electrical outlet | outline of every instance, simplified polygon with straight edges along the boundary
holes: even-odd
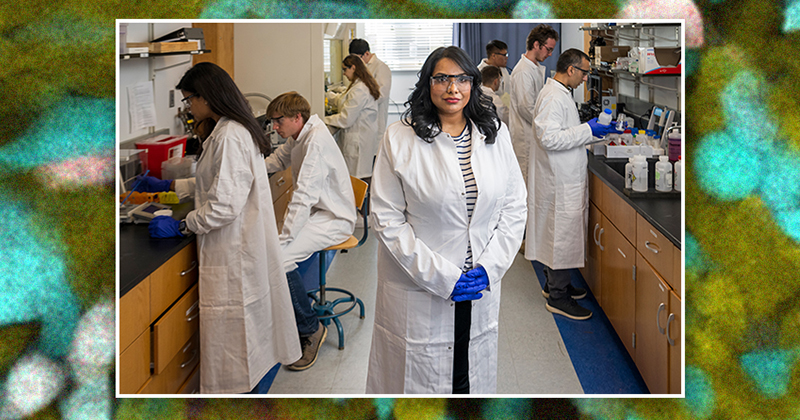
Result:
[[[169,93],[169,107],[172,108],[175,106],[174,101],[174,90],[170,90]]]

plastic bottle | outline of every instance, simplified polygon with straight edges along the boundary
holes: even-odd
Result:
[[[674,169],[674,187],[676,191],[681,191],[682,187],[682,162],[679,155],[679,160],[675,162]]]
[[[648,189],[648,165],[645,157],[641,155],[634,156],[634,159],[632,169],[632,190],[638,192],[646,192]]]
[[[626,122],[626,117],[624,113],[619,113],[617,117],[616,130],[619,131],[623,131],[623,127],[625,120]]]
[[[598,118],[598,123],[602,125],[606,125],[610,124],[611,120],[612,120],[611,111],[610,109],[606,108],[603,113],[602,112]]]
[[[666,192],[672,191],[673,171],[672,165],[669,161],[668,156],[661,155],[655,167],[656,171],[655,176],[655,186],[657,191]]]
[[[679,158],[681,151],[681,135],[680,130],[675,130],[669,133],[668,140],[668,153],[670,160],[675,161]]]
[[[620,137],[620,141],[624,143],[624,145],[631,146],[633,145],[633,137],[630,129],[626,129],[622,135]]]
[[[632,188],[632,176],[634,157],[629,157],[628,159],[628,163],[626,163],[625,168],[625,188],[630,189]]]

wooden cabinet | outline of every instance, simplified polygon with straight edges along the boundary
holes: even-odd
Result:
[[[635,248],[625,237],[606,217],[602,216],[600,240],[601,248],[601,299],[600,303],[606,315],[611,322],[630,355],[635,358],[633,343],[633,335],[635,331],[635,285],[634,280]]]
[[[637,251],[636,309],[635,334],[636,332],[635,361],[637,366],[651,393],[656,394],[668,394],[668,375],[669,371],[668,346],[666,335],[667,322],[670,311],[669,298],[671,290],[668,284],[664,280],[644,258],[641,253]]]
[[[191,242],[121,298],[119,302],[120,324],[120,394],[149,393],[166,394],[175,393],[184,388],[192,373],[199,364],[199,353],[198,262],[195,242]],[[186,357],[187,349],[191,349],[193,358]]]
[[[582,272],[590,288],[642,375],[652,394],[680,393],[682,365],[681,356],[682,346],[681,324],[682,314],[680,301],[682,293],[681,251],[610,187],[591,172],[589,178],[590,202],[586,258],[586,265]]]
[[[270,175],[270,186],[278,232],[282,232],[282,227],[288,205],[291,200],[293,189],[291,166],[284,170]]]

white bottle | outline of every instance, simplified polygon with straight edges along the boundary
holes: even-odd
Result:
[[[674,169],[674,187],[676,191],[681,191],[682,185],[682,160],[677,160],[679,161],[675,162]]]
[[[638,155],[634,158],[632,170],[632,190],[638,192],[646,192],[648,189],[648,165],[645,157],[641,155]]]
[[[610,109],[606,108],[603,113],[601,113],[597,120],[599,124],[604,125],[609,125],[612,119],[611,113]]]
[[[625,168],[625,188],[627,189],[631,189],[632,187],[632,176],[634,157],[629,157],[628,159],[628,163],[626,163]]]
[[[659,156],[659,160],[656,164],[655,182],[657,191],[666,192],[672,191],[673,171],[672,165],[669,161],[667,156]]]

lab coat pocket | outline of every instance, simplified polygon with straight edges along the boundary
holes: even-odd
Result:
[[[228,288],[229,284],[227,273],[227,266],[213,266],[211,267],[200,267],[199,274],[199,298],[201,307],[216,307],[229,305],[229,292]]]
[[[560,189],[556,196],[556,211],[568,212],[575,211],[582,211],[586,206],[585,200],[586,196],[585,191],[585,185],[580,183],[575,183],[573,184],[566,184],[559,186]]]

